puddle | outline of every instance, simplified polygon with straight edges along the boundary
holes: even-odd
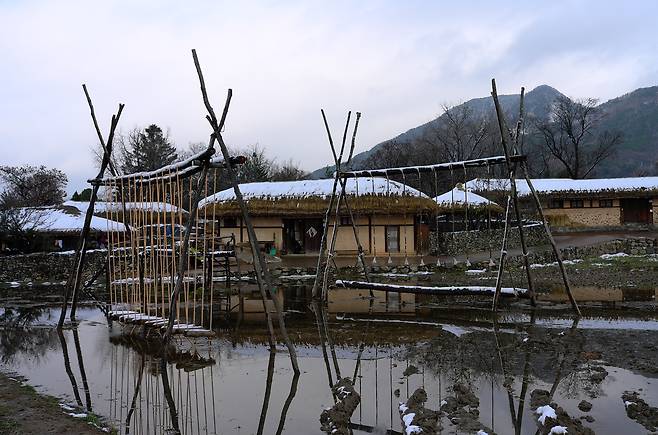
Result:
[[[67,398],[67,402],[105,417],[121,433],[171,434],[176,429],[185,434],[260,433],[321,434],[320,414],[335,404],[330,385],[336,382],[336,368],[344,378],[356,375],[354,387],[361,399],[350,420],[353,433],[404,433],[398,407],[420,387],[427,392],[426,408],[438,410],[457,384],[468,386],[478,399],[476,422],[501,434],[535,434],[539,427],[529,400],[536,389],[555,391],[551,399],[577,420],[587,415],[594,420],[581,422],[596,433],[646,434],[648,430],[627,416],[622,396],[625,391],[636,391],[650,406],[658,406],[658,368],[658,322],[655,311],[635,311],[592,308],[575,326],[567,311],[542,310],[536,317],[514,307],[498,318],[495,330],[488,307],[438,304],[427,297],[378,293],[370,300],[367,291],[332,290],[327,310],[316,315],[309,309],[308,288],[289,286],[276,293],[288,313],[287,326],[298,352],[301,375],[294,378],[285,346],[278,344],[276,354],[269,351],[260,300],[247,295],[240,327],[219,329],[219,339],[180,338],[165,361],[157,342],[149,342],[116,323],[109,325],[99,309],[86,307],[78,310],[80,322],[77,330],[64,330],[61,336],[53,329],[60,310],[41,304],[20,303],[0,308],[0,363],[3,369],[26,377],[36,390]],[[457,427],[444,416],[441,420],[443,434],[477,433]],[[582,399],[593,404],[588,414],[577,408]]]

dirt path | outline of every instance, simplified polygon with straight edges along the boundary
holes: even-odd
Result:
[[[0,373],[0,435],[37,434],[98,434],[102,432],[89,424],[86,419],[76,419],[66,415],[60,407],[57,398],[38,394],[33,388],[11,379],[4,374]]]

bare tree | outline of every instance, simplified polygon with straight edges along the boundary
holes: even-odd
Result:
[[[490,123],[488,118],[477,116],[468,104],[461,104],[452,107],[444,104],[442,114],[432,122],[421,140],[437,153],[437,157],[442,161],[460,161],[481,158],[489,151],[490,139],[492,135],[489,128]]]
[[[308,173],[300,167],[298,163],[295,162],[291,158],[278,165],[275,161],[272,167],[271,181],[292,181],[301,180],[305,179],[308,175]]]
[[[27,207],[57,205],[62,203],[66,195],[65,188],[68,180],[65,174],[60,170],[43,166],[36,167],[28,165],[22,166],[0,166],[0,179],[3,189],[0,195],[0,207],[6,208],[11,207]]]
[[[42,226],[47,216],[47,211],[38,207],[58,205],[62,203],[66,194],[65,189],[68,180],[65,174],[57,169],[51,169],[44,166],[35,167],[27,165],[16,167],[0,166],[0,186],[2,190],[0,194],[0,238],[11,240],[27,252],[31,251],[36,242],[36,228]]]
[[[415,160],[417,147],[409,142],[405,142],[389,141],[379,146],[364,162],[362,166],[367,169],[377,169],[381,168],[406,166],[416,164]]]
[[[575,179],[587,178],[601,162],[613,155],[618,145],[623,141],[621,132],[616,131],[612,132],[607,130],[599,131],[598,127],[605,115],[597,106],[598,100],[590,98],[582,100],[575,100],[565,97],[558,97],[550,109],[549,119],[534,121],[536,133],[552,158],[558,162],[568,177]]]

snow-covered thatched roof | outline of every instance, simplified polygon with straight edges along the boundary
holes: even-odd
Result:
[[[582,194],[601,194],[625,192],[645,192],[658,191],[658,177],[627,177],[625,178],[585,179],[531,179],[531,182],[538,194],[542,195],[555,194],[567,194],[571,193]],[[468,189],[481,192],[490,191],[508,191],[510,183],[508,179],[491,179],[477,178],[466,183]],[[526,196],[532,194],[525,179],[517,179],[516,183],[519,196]]]
[[[126,210],[145,210],[149,212],[171,212],[178,213],[181,209],[183,213],[187,213],[187,212],[174,205],[164,202],[125,202]],[[109,212],[116,213],[123,211],[123,206],[121,202],[110,202],[96,201],[94,208],[94,213],[107,213]],[[84,213],[87,209],[89,205],[89,202],[68,200],[63,205],[74,207]]]
[[[251,211],[258,213],[267,212],[276,214],[297,213],[314,213],[326,210],[326,204],[332,193],[334,179],[322,179],[320,180],[309,180],[278,182],[261,182],[240,184],[240,189],[245,200],[249,202]],[[424,210],[429,211],[435,207],[431,198],[416,189],[395,181],[374,177],[368,178],[348,179],[346,183],[346,193],[350,198],[350,206],[357,211],[379,211],[384,212],[395,209],[401,210],[405,207],[409,207],[409,213]],[[229,188],[203,199],[198,203],[200,208],[213,204],[217,210],[235,210],[235,195],[233,189]]]
[[[464,207],[466,205],[470,208],[487,207],[500,208],[497,204],[475,193],[470,189],[465,189],[463,184],[460,183],[453,189],[434,198],[438,205],[442,208]]]
[[[18,209],[17,219],[25,230],[33,230],[39,232],[64,233],[79,233],[83,228],[86,215],[76,208],[71,206],[63,205],[64,206],[40,207],[34,207]],[[124,224],[99,217],[93,216],[91,222],[90,229],[93,231],[100,231],[105,232],[109,230],[122,232],[126,230]]]

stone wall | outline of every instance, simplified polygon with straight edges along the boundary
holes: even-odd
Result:
[[[72,251],[63,253],[37,253],[21,255],[5,256],[0,256],[0,282],[41,282],[45,281],[54,282],[58,282],[67,280],[72,269],[75,256]],[[88,278],[94,273],[104,260],[104,252],[95,250],[87,253],[83,278]]]
[[[613,254],[622,252],[631,255],[646,255],[658,253],[658,239],[641,237],[635,237],[633,238],[620,239],[604,242],[596,245],[577,247],[570,247],[562,248],[561,252],[564,260],[570,260],[581,259],[589,257],[596,257],[605,254]],[[555,262],[556,258],[552,250],[548,249],[529,253],[529,260],[531,264],[543,264]],[[509,257],[508,261],[513,264],[521,265],[523,260],[521,255]]]
[[[430,247],[432,255],[454,255],[479,252],[487,252],[491,248],[494,252],[499,251],[502,245],[503,229],[493,229],[491,230],[465,231],[451,233],[433,232],[430,235]],[[529,246],[539,246],[548,244],[548,240],[544,229],[542,225],[538,223],[524,225],[524,234],[526,238],[526,244]],[[513,249],[520,246],[519,232],[517,226],[509,227],[507,249]]]

